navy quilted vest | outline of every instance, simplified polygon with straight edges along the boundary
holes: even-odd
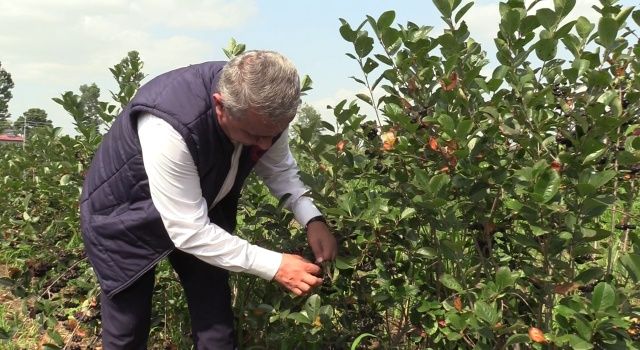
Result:
[[[80,203],[81,225],[86,251],[100,282],[103,292],[110,297],[131,284],[175,248],[166,231],[160,217],[151,200],[148,182],[142,159],[140,145],[136,130],[137,118],[142,112],[149,112],[171,124],[183,137],[193,158],[198,171],[203,195],[209,205],[213,202],[229,171],[233,146],[218,124],[211,96],[216,91],[219,74],[225,62],[207,62],[182,68],[160,75],[141,87],[131,102],[116,119],[96,153],[85,179]],[[230,232],[235,229],[238,200],[243,183],[262,153],[254,147],[244,147],[242,153],[234,186],[227,196],[218,203],[209,213],[210,220]]]

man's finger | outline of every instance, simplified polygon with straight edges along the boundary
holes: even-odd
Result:
[[[316,257],[316,262],[320,262],[321,261],[317,261],[323,258],[322,250],[323,251],[322,247],[322,243],[323,242],[319,241],[315,244],[311,244],[311,247],[314,254],[315,259]]]
[[[316,264],[307,263],[305,267],[305,271],[313,275],[317,276],[319,275],[321,271],[319,266],[315,265]]]
[[[314,276],[312,275],[308,275],[303,278],[302,282],[310,286],[317,286],[321,284],[322,284],[322,279]]]

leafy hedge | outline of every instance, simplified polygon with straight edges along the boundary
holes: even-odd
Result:
[[[575,0],[555,0],[553,9],[535,8],[519,0],[500,2],[501,21],[495,41],[498,61],[492,65],[480,45],[472,39],[463,17],[472,5],[458,0],[433,0],[447,27],[442,35],[431,36],[432,28],[411,23],[397,26],[393,10],[354,26],[343,20],[339,34],[355,48],[349,55],[363,71],[356,79],[366,92],[332,106],[336,122],[296,126],[291,144],[302,170],[301,174],[340,239],[340,258],[331,266],[325,266],[325,284],[307,299],[292,297],[273,284],[238,274],[232,280],[240,343],[243,348],[290,348],[525,349],[613,349],[638,348],[639,315],[640,241],[636,229],[638,211],[636,199],[640,154],[638,37],[627,21],[640,22],[640,11],[619,6],[615,0],[601,0],[598,22],[570,17]],[[42,317],[39,327],[50,330],[50,340],[60,348],[70,341],[50,317],[70,321],[90,339],[100,330],[95,315],[93,278],[82,260],[77,231],[77,190],[83,169],[100,137],[90,126],[75,139],[40,133],[24,153],[18,148],[5,153],[3,175],[12,190],[3,192],[1,227],[5,233],[0,259],[11,266],[12,276],[4,281],[35,310],[30,316]],[[240,234],[257,244],[309,256],[304,233],[253,178],[242,193]],[[188,317],[175,277],[166,266],[160,268],[153,335],[154,346],[188,347]],[[75,287],[75,301],[68,306],[58,292],[51,291],[49,282],[79,266],[83,268],[67,284]],[[74,260],[57,263],[43,278],[35,279],[34,261],[49,261],[70,251]],[[60,101],[81,126],[84,118],[79,100],[67,92]],[[136,79],[120,79],[125,86],[117,101],[123,104],[133,93]],[[119,74],[135,77],[142,64],[125,64]],[[17,337],[21,333],[8,322],[0,327],[7,336]],[[118,108],[103,104],[103,120],[109,122]],[[234,42],[226,53],[237,54],[245,48]],[[52,164],[46,174],[42,164]]]

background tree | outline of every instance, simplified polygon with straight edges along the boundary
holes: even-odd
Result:
[[[8,102],[12,97],[11,90],[14,86],[14,83],[11,77],[11,74],[4,69],[3,70],[2,66],[0,62],[0,133],[12,126],[8,120],[10,116],[8,109]]]
[[[322,118],[319,112],[312,106],[306,103],[305,103],[299,112],[291,129],[292,137],[300,136],[301,137],[309,142],[313,139],[315,139],[316,133],[315,131],[317,131],[321,129]],[[304,132],[304,135],[301,134]]]
[[[297,123],[303,127],[311,127],[315,129],[319,128],[322,120],[320,113],[313,107],[305,102],[298,115]]]
[[[14,128],[18,133],[22,133],[26,128],[26,134],[29,135],[31,130],[35,128],[43,127],[47,126],[51,127],[53,126],[52,121],[47,118],[48,116],[45,110],[38,108],[31,108],[26,111],[18,118],[14,124]],[[26,121],[26,127],[25,124],[25,119]]]
[[[81,85],[79,89],[80,93],[80,101],[84,113],[83,116],[85,117],[77,122],[83,123],[85,127],[91,127],[98,131],[99,127],[104,124],[101,115],[103,112],[99,102],[100,90],[96,84],[92,83],[91,85]]]

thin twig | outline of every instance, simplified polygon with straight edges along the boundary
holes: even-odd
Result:
[[[52,286],[62,278],[68,272],[77,265],[87,259],[86,257],[85,257],[80,260],[74,263],[51,283],[49,285],[45,290],[40,296],[39,298],[43,298],[45,294],[48,294]]]
[[[67,341],[66,341],[64,346],[62,350],[64,350],[68,349],[68,347],[72,342],[75,334],[79,328],[80,327],[80,323],[78,321]]]

